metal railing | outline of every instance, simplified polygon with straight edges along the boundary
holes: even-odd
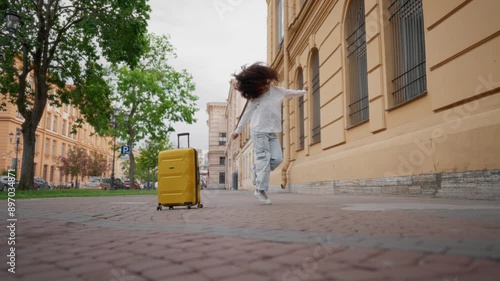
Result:
[[[367,62],[365,19],[364,0],[354,0],[349,8],[347,19],[348,36],[346,40],[347,42],[347,57],[348,61],[349,77],[348,81],[349,85],[349,121],[350,127],[369,119],[368,95]]]
[[[318,52],[316,49],[313,55],[313,61],[312,70],[313,74],[312,81],[312,142],[315,143],[321,141],[321,124],[320,120],[321,114],[320,109],[321,111],[320,104],[320,82],[319,61],[319,57]]]
[[[393,87],[393,105],[396,106],[422,95],[426,92],[426,69],[425,38],[422,5],[422,0],[392,0],[389,7],[390,13],[390,21],[392,30],[393,42],[394,76],[392,81]]]

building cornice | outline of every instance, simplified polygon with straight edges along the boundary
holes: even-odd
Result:
[[[337,0],[332,0],[330,1],[307,1],[305,5],[300,12],[294,21],[289,27],[290,41],[287,47],[288,49],[291,61],[295,61],[295,58],[302,53],[309,43],[310,35],[316,34],[328,16],[339,1]]]

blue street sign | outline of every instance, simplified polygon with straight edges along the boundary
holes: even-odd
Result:
[[[130,146],[121,146],[121,154],[130,154]]]

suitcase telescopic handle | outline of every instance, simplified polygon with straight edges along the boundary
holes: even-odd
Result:
[[[190,147],[189,138],[190,140],[190,133],[181,133],[177,134],[178,136],[178,148],[180,148],[180,137],[183,136],[187,136],[188,143],[188,147]]]

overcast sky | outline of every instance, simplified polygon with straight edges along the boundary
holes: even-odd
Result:
[[[266,61],[266,23],[267,12],[266,1],[262,0],[150,0],[152,11],[149,23],[149,31],[156,34],[169,34],[178,56],[171,64],[178,70],[185,69],[192,74],[196,85],[195,95],[199,96],[198,105],[199,110],[196,115],[197,123],[192,125],[180,124],[175,125],[176,132],[170,135],[171,140],[176,146],[177,142],[177,133],[187,132],[191,133],[191,146],[200,149],[208,149],[208,131],[206,106],[208,102],[225,102],[229,91],[229,83],[232,73],[239,71],[242,65],[252,63],[256,61]]]

